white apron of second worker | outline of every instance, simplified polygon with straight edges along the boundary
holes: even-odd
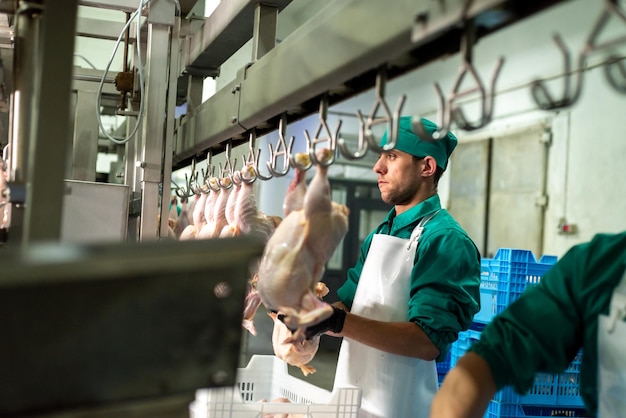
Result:
[[[626,409],[626,354],[626,309],[626,270],[620,283],[614,290],[611,300],[609,316],[599,315],[598,332],[598,403],[598,417],[605,418],[612,418],[623,417]]]
[[[359,417],[393,418],[404,417],[425,418],[429,416],[432,400],[438,388],[436,367],[435,362],[385,352],[348,339],[344,338],[339,355],[335,378],[334,387],[338,388],[353,385],[362,389],[362,403]],[[393,322],[408,320],[408,304],[410,288],[410,278],[416,249],[425,224],[433,215],[421,220],[409,240],[382,234],[374,235],[362,272],[350,312],[374,320]]]

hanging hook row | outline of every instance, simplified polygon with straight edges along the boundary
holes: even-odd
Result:
[[[279,140],[274,151],[270,142],[268,145],[270,156],[270,161],[267,161],[266,164],[270,172],[275,177],[281,177],[287,174],[290,168],[290,164],[289,157],[291,156],[295,137],[291,136],[288,142],[286,142],[286,134],[287,116],[284,112],[279,119],[279,127],[278,132]],[[282,157],[282,170],[277,169],[277,162],[279,157]]]
[[[531,85],[531,93],[534,101],[541,109],[548,110],[560,109],[571,106],[577,102],[582,92],[584,71],[586,71],[587,59],[592,53],[610,49],[625,42],[626,38],[621,37],[598,43],[599,38],[612,14],[626,23],[626,16],[617,4],[617,0],[605,0],[604,8],[594,26],[586,41],[578,58],[576,70],[572,70],[569,50],[558,34],[552,36],[563,56],[564,66],[564,81],[563,94],[560,99],[555,99],[545,85],[544,80],[534,80]],[[621,69],[621,73],[624,79],[626,72],[621,61],[617,63],[616,59],[609,58],[605,65],[605,74],[610,84],[619,91],[626,90],[615,78],[611,70],[617,66]],[[576,78],[574,82],[572,91],[572,73],[576,73]]]
[[[414,129],[420,138],[430,141],[440,140],[448,135],[453,120],[460,129],[467,130],[474,130],[482,128],[491,122],[493,115],[495,96],[495,85],[504,61],[502,57],[498,59],[489,84],[488,92],[473,63],[473,48],[476,36],[476,30],[474,21],[468,18],[467,14],[472,1],[467,1],[461,19],[463,26],[460,45],[460,53],[462,61],[451,91],[446,100],[439,83],[435,82],[434,86],[439,101],[437,121],[438,129],[432,132],[427,131],[421,120],[413,120]],[[457,104],[458,100],[464,97],[476,94],[478,93],[480,100],[480,116],[476,122],[469,122],[462,107]],[[461,90],[461,86],[468,74],[474,80],[474,87]]]
[[[391,150],[395,148],[397,141],[401,112],[407,95],[401,95],[398,100],[394,112],[391,111],[385,99],[385,93],[387,77],[387,68],[384,64],[377,71],[375,91],[375,102],[371,112],[367,119],[365,120],[360,110],[357,110],[357,116],[359,120],[359,149],[356,153],[360,156],[368,148],[377,153]],[[385,144],[381,146],[380,141],[373,133],[372,128],[381,124],[387,124],[387,131],[388,133]],[[382,106],[383,115],[378,118],[378,111]],[[367,141],[367,147],[363,146]],[[357,156],[352,153],[352,157]],[[345,150],[345,142],[343,147]]]
[[[475,26],[473,21],[466,21],[465,29],[462,36],[461,45],[461,53],[463,60],[457,79],[449,98],[450,103],[449,106],[451,117],[460,129],[467,130],[474,130],[482,128],[491,122],[493,114],[495,95],[495,84],[504,61],[503,57],[499,57],[492,75],[488,93],[473,64],[472,54],[473,46],[475,42]],[[475,93],[478,92],[480,99],[480,117],[478,121],[473,123],[468,121],[462,108],[454,103],[460,98]],[[469,73],[475,82],[476,86],[464,91],[459,91],[464,78]]]
[[[194,189],[194,185],[197,179],[196,162],[195,158],[193,158],[191,166],[191,174],[189,175],[185,174],[185,186],[181,187],[177,187],[175,191],[176,195],[181,198],[187,198],[195,195]]]
[[[206,162],[207,168],[206,174],[204,178],[204,183],[210,191],[218,192],[221,191],[219,179],[215,175],[215,167],[212,163],[212,151],[210,148],[207,152],[207,158]]]
[[[245,178],[235,170],[237,159],[231,160],[232,139],[226,143],[226,161],[223,167],[219,164],[219,180],[216,186],[212,181],[215,167],[211,166],[211,152],[207,157],[207,172],[202,171],[204,183],[210,189],[230,188],[233,184],[252,183],[258,178],[264,180],[286,175],[291,167],[306,171],[314,165],[328,166],[335,162],[338,147],[341,155],[350,160],[362,159],[369,150],[380,153],[395,148],[398,137],[400,115],[407,95],[400,95],[393,113],[385,99],[387,76],[387,64],[378,68],[376,76],[375,99],[372,110],[366,119],[359,109],[357,115],[359,126],[356,152],[350,151],[347,142],[338,135],[343,121],[339,120],[335,130],[331,131],[327,121],[328,105],[328,93],[320,98],[319,121],[313,136],[304,130],[306,153],[293,154],[294,136],[286,140],[286,113],[280,116],[278,132],[279,139],[274,150],[273,144],[268,143],[269,158],[265,163],[270,175],[262,175],[259,169],[260,149],[255,152],[256,133],[255,129],[250,130],[249,149],[242,165],[254,167],[254,176]],[[473,64],[473,50],[476,34],[475,23],[466,13],[474,0],[468,0],[465,5],[461,21],[463,25],[460,48],[462,62],[447,99],[438,82],[434,86],[439,103],[437,120],[438,130],[428,133],[422,121],[414,118],[413,125],[415,132],[424,140],[437,141],[448,135],[452,122],[464,130],[478,130],[490,123],[493,117],[496,83],[504,62],[502,57],[498,58],[487,89]],[[563,108],[574,104],[580,97],[583,84],[583,74],[586,70],[587,58],[593,53],[612,48],[625,42],[626,36],[599,43],[598,39],[613,14],[626,23],[626,15],[615,0],[605,0],[603,10],[593,27],[578,57],[577,67],[573,69],[569,50],[559,35],[555,34],[553,38],[564,59],[564,78],[563,97],[555,99],[545,85],[543,80],[536,80],[531,83],[532,98],[540,108],[546,110]],[[623,57],[610,56],[604,63],[607,80],[618,92],[626,93],[626,67]],[[475,122],[468,121],[463,108],[458,104],[459,99],[476,94],[480,97],[480,116]],[[198,175],[193,159],[191,177],[185,176],[187,186],[175,189],[178,196],[190,196],[195,192],[204,192],[205,188],[198,186]],[[383,145],[373,132],[373,127],[387,123],[387,137]],[[331,151],[329,160],[318,160],[318,148],[327,148]],[[468,76],[474,80],[474,87],[462,90],[461,86]],[[577,77],[572,84],[574,72]]]
[[[340,119],[334,132],[331,132],[327,122],[328,104],[328,95],[324,94],[320,100],[319,111],[319,122],[313,138],[310,137],[308,132],[306,129],[304,132],[306,139],[308,153],[311,163],[316,165],[329,167],[335,160],[337,140],[342,123]],[[322,160],[318,159],[317,152],[319,144],[325,144],[327,149],[330,151],[330,157],[326,160]],[[326,136],[322,136],[322,129]]]

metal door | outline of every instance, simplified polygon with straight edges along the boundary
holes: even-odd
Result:
[[[546,180],[548,149],[550,141],[549,129],[542,123],[531,126],[488,136],[465,142],[461,139],[451,159],[449,211],[468,232],[477,245],[483,257],[493,257],[498,248],[515,248],[531,250],[537,257],[543,253],[544,212],[547,205]]]

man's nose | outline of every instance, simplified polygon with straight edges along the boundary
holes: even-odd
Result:
[[[384,171],[384,166],[381,162],[381,159],[378,159],[376,163],[375,163],[373,167],[373,171],[378,174],[382,174]]]

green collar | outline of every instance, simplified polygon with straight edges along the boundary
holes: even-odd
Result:
[[[442,208],[441,205],[439,195],[436,194],[425,200],[404,212],[396,216],[395,208],[391,209],[386,218],[384,224],[393,225],[393,230],[398,230],[416,223],[421,218]]]

